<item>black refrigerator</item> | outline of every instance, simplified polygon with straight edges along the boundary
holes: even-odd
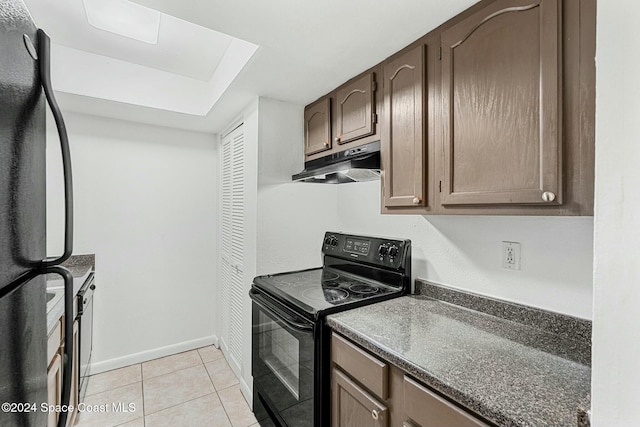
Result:
[[[0,405],[0,427],[42,427],[47,425],[48,411],[41,405],[47,403],[46,274],[56,273],[65,279],[65,311],[67,320],[65,326],[65,347],[62,404],[68,403],[71,383],[72,341],[72,278],[69,272],[59,265],[71,255],[73,235],[71,172],[69,148],[64,124],[51,89],[49,71],[50,45],[48,36],[35,26],[24,3],[20,0],[0,0]],[[64,163],[65,187],[65,237],[64,252],[60,257],[46,258],[45,114],[47,101],[51,108],[59,133]],[[68,414],[61,412],[58,418],[58,425],[64,425]]]

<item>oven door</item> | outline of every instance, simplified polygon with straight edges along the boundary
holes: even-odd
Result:
[[[252,367],[254,398],[254,412],[261,426],[296,427],[312,427],[314,423],[314,399],[315,395],[314,378],[315,357],[314,352],[314,324],[291,311],[263,293],[252,289],[250,295],[253,301],[252,308]]]

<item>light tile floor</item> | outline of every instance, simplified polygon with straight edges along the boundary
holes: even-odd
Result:
[[[75,427],[206,427],[258,427],[257,422],[240,390],[239,383],[220,350],[210,346],[91,376],[89,380],[84,411],[78,415]]]

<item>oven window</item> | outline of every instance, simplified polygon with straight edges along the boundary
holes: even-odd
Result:
[[[300,361],[299,340],[286,330],[262,312],[259,312],[259,326],[260,330],[259,337],[259,356],[264,363],[290,392],[298,400],[300,396],[300,380],[299,376],[300,368]]]
[[[261,425],[270,425],[270,416],[274,416],[281,421],[275,425],[286,425],[292,427],[313,427],[315,394],[315,345],[313,324],[291,312],[286,312],[279,306],[274,305],[270,310],[268,303],[261,304],[261,298],[258,294],[252,305],[252,369],[254,396],[254,412]]]

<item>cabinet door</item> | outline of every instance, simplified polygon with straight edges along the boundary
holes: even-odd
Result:
[[[62,383],[62,364],[61,366],[62,359],[60,354],[55,354],[51,362],[47,373],[48,385],[48,405],[61,405]],[[54,411],[49,411],[48,416],[47,427],[56,427],[58,420],[58,412]]]
[[[562,204],[561,33],[560,0],[499,0],[443,32],[441,36],[442,74],[442,109],[444,165],[441,200],[443,205]]]
[[[331,149],[332,145],[331,140],[331,113],[330,98],[326,97],[307,107],[304,112],[305,151],[306,156]]]
[[[332,372],[332,427],[388,427],[389,423],[389,415],[387,407],[378,401],[339,370],[333,367]]]
[[[375,107],[375,77],[373,73],[369,73],[363,77],[337,90],[336,95],[336,114],[337,128],[334,141],[339,144],[343,144],[375,133],[375,119],[374,121]]]
[[[426,206],[426,189],[425,171],[426,167],[425,130],[423,124],[423,118],[425,113],[424,70],[425,47],[421,45],[385,64],[383,68],[384,113],[381,143],[384,193],[384,206],[391,207]]]
[[[404,381],[404,405],[405,415],[413,421],[403,423],[408,427],[440,427],[445,426],[468,427],[489,427],[488,425],[421,385],[410,378],[405,376]]]

